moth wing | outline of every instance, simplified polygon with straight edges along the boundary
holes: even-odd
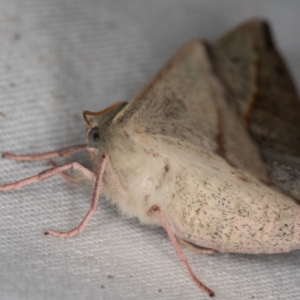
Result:
[[[282,58],[277,51],[272,38],[268,24],[260,19],[245,23],[218,40],[212,45],[212,49],[217,60],[221,74],[232,91],[236,99],[239,106],[239,110],[246,125],[250,130],[254,138],[263,149],[275,149],[280,152],[299,156],[300,150],[300,102],[294,85]]]
[[[238,169],[245,170],[260,179],[268,181],[268,177],[265,164],[262,160],[260,151],[245,128],[237,112],[237,105],[220,78],[213,59],[210,54],[209,46],[199,40],[193,40],[181,48],[174,56],[126,107],[115,116],[113,122],[130,135],[146,135],[175,146],[174,150],[181,144],[187,149],[192,147],[199,151],[199,155],[203,150],[209,153],[218,154]]]
[[[285,154],[279,153],[276,151],[268,150],[263,152],[265,156],[268,164],[269,174],[272,180],[278,187],[287,194],[291,195],[299,201],[300,201],[300,192],[299,188],[300,184],[300,158],[298,157],[290,156]]]

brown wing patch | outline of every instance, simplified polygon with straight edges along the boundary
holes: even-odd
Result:
[[[213,47],[213,51],[218,61],[220,71],[237,100],[241,115],[256,140],[262,148],[274,149],[291,154],[299,154],[300,150],[300,102],[294,85],[282,58],[277,51],[272,38],[268,24],[264,21],[256,20],[242,25],[214,43]]]

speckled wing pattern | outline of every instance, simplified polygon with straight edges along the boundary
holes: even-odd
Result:
[[[269,25],[265,22],[260,20],[254,20],[240,26],[215,42],[211,48],[218,62],[218,69],[233,93],[238,104],[241,115],[257,143],[264,149],[274,149],[279,152],[299,156],[300,150],[300,102],[294,85],[282,58],[276,49],[270,33]]]
[[[250,136],[237,112],[237,106],[234,99],[224,83],[215,64],[208,45],[199,40],[192,40],[180,49],[174,56],[126,107],[112,120],[126,131],[130,131],[130,134],[144,134],[153,136],[176,147],[180,142],[211,153],[216,153],[223,157],[230,165],[250,173],[259,179],[268,181],[266,167],[261,157],[259,149]]]

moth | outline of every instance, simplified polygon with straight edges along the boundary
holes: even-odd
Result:
[[[78,145],[56,151],[38,154],[20,155],[4,152],[3,157],[18,160],[37,160],[69,155],[82,151],[88,151],[94,168],[90,170],[75,161],[58,166],[51,161],[52,167],[34,176],[0,187],[1,191],[13,189],[60,174],[69,179],[75,180],[67,171],[71,169],[95,183],[90,208],[80,224],[70,231],[62,232],[47,229],[45,233],[60,237],[70,237],[82,231],[98,206],[98,199],[101,194],[118,206],[121,212],[130,217],[137,217],[142,223],[164,227],[177,253],[195,282],[212,297],[215,293],[200,281],[193,272],[179,244],[200,253],[229,252],[257,254],[288,252],[300,248],[300,207],[298,201],[300,197],[300,159],[300,104],[294,85],[282,59],[276,49],[267,23],[261,20],[253,20],[243,24],[212,44],[196,39],[189,42],[179,50],[130,103],[118,102],[99,112],[84,111],[83,115],[87,124],[85,145]]]

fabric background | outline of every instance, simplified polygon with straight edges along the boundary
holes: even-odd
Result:
[[[130,100],[147,81],[182,44],[193,37],[200,37],[213,41],[239,23],[253,16],[264,17],[271,21],[276,39],[299,85],[300,79],[300,42],[299,38],[300,18],[300,1],[263,1],[162,0],[149,1],[133,0],[62,0],[58,1],[36,0],[0,0],[0,111],[5,114],[5,118],[0,118],[0,151],[23,153],[46,151],[84,142],[85,125],[81,115],[83,109],[98,110],[119,100]],[[140,225],[136,219],[125,219],[117,213],[117,209],[104,201],[100,201],[100,207],[83,233],[69,239],[59,239],[42,235],[46,227],[63,230],[69,229],[77,225],[89,207],[92,188],[67,182],[58,176],[42,182],[0,194],[0,299],[209,299],[206,295],[196,286],[179,260],[164,230]],[[300,251],[278,255],[259,255],[217,254],[213,256],[203,256],[185,250],[191,265],[201,280],[216,292],[216,299],[300,299]],[[37,162],[16,162],[0,158],[0,183],[6,183],[38,173],[47,167],[47,161]]]

